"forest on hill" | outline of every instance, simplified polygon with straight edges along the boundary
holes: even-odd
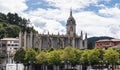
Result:
[[[20,31],[25,32],[23,31],[31,32],[29,31],[37,32],[33,29],[34,28],[29,26],[30,24],[30,20],[25,18],[23,18],[16,13],[11,13],[9,12],[8,14],[0,13],[0,38],[7,37],[18,37],[18,35]]]

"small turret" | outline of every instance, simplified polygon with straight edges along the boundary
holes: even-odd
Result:
[[[80,36],[83,41],[83,31],[81,31],[81,36]]]
[[[85,40],[87,40],[87,32],[85,35]]]
[[[60,35],[58,31],[58,37]]]
[[[87,49],[87,42],[88,44],[87,39],[87,33],[85,34],[84,45],[84,49]]]
[[[49,36],[49,32],[48,30],[48,34]]]
[[[50,36],[49,31],[48,32],[47,36],[49,37]]]

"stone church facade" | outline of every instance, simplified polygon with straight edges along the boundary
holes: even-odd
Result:
[[[66,28],[66,33],[65,35],[61,35],[58,33],[57,35],[49,34],[49,31],[48,34],[34,34],[31,32],[32,33],[23,32],[25,33],[20,32],[19,35],[19,44],[20,42],[19,46],[22,47],[26,48],[24,49],[34,47],[36,48],[39,48],[40,50],[43,49],[56,48],[54,49],[65,48],[67,46],[72,46],[74,48],[83,49],[87,49],[87,34],[85,34],[85,38],[83,40],[83,33],[81,30],[81,34],[79,37],[76,33],[76,23],[74,17],[72,15],[72,9],[70,12],[70,15],[67,21]]]

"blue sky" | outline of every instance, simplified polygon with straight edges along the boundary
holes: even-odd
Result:
[[[19,14],[19,15],[28,19],[30,19],[32,26],[40,33],[44,33],[57,34],[58,32],[61,34],[65,34],[66,32],[66,22],[69,16],[69,12],[71,7],[73,11],[73,17],[75,18],[77,26],[76,25],[77,34],[80,35],[81,30],[85,33],[87,33],[89,37],[96,36],[109,36],[117,38],[120,38],[120,0],[0,0],[0,12],[6,13],[10,12],[15,13],[15,12]]]

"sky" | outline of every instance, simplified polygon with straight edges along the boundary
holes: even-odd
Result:
[[[88,35],[88,37],[99,36],[108,36],[116,38],[120,38],[120,0],[0,0],[0,12],[7,14],[8,12],[17,13],[18,13],[18,15],[27,19],[30,19],[31,23],[32,26],[40,33],[47,33],[49,32],[51,34],[58,34],[58,32],[61,34],[66,34],[66,23],[68,18],[70,14],[70,8],[72,8],[73,14],[74,19],[75,17],[76,23],[76,32],[79,36],[81,31],[83,31],[84,35],[86,32]]]

